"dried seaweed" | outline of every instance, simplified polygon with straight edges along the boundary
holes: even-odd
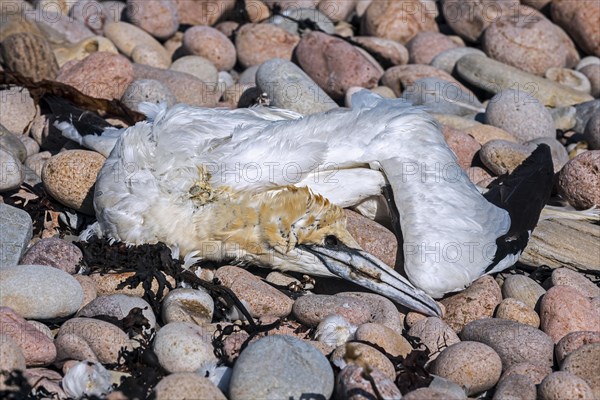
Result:
[[[24,374],[22,370],[14,370],[10,372],[4,371],[0,371],[0,380],[3,380],[7,388],[0,391],[0,399],[9,400],[30,400],[53,399],[59,399],[58,393],[50,392],[42,386],[43,387],[35,388],[30,384]]]

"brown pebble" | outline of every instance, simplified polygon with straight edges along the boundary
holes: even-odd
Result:
[[[584,345],[600,342],[600,332],[588,331],[576,331],[578,332],[573,332],[566,335],[556,344],[555,351],[556,359],[559,364],[571,353]]]
[[[336,348],[331,355],[330,360],[335,365],[344,365],[353,364],[361,367],[364,369],[375,368],[382,372],[388,379],[395,380],[396,375],[394,367],[392,363],[384,354],[372,347],[362,343],[350,342]]]
[[[585,380],[591,388],[596,398],[600,398],[600,343],[594,343],[583,346],[569,354],[563,362],[561,366],[561,370],[572,373]]]
[[[207,58],[216,66],[219,71],[228,71],[232,69],[236,62],[236,51],[232,42],[221,32],[211,27],[205,26],[195,26],[185,31],[183,39],[183,47],[189,54],[201,56]]]
[[[595,396],[592,390],[586,381],[571,373],[563,371],[556,371],[545,378],[541,383],[538,390],[539,398],[541,400],[555,400],[572,399],[593,400]]]
[[[566,164],[560,172],[557,185],[559,193],[574,207],[578,209],[586,209],[595,206],[600,206],[600,175],[600,150],[590,150],[578,155]]]
[[[514,375],[519,375],[526,376],[533,384],[538,385],[548,374],[552,373],[552,368],[549,366],[545,366],[529,363],[531,362],[524,362],[516,363],[505,369],[501,380],[509,376]]]
[[[271,58],[279,58],[287,60],[291,60],[293,51],[300,39],[297,35],[294,35],[282,28],[272,24],[245,24],[236,32],[235,39],[238,61],[246,68],[255,65],[259,65]]]
[[[31,33],[21,32],[23,33],[16,33],[5,38],[1,43],[0,54],[3,58],[4,64],[8,69],[19,74],[37,81],[45,79],[50,80],[55,80],[59,67],[50,45],[44,37]]]
[[[513,298],[506,298],[499,304],[496,310],[495,317],[497,318],[513,320],[533,327],[538,328],[540,324],[540,319],[537,313],[523,302]]]
[[[384,350],[387,353],[395,357],[401,356],[405,357],[413,350],[411,345],[403,336],[386,326],[375,323],[367,323],[359,326],[354,335],[356,340],[367,342],[377,346]]]

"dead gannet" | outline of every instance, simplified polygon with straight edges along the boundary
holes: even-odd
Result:
[[[231,110],[198,108],[180,104],[171,108],[147,103],[142,110],[149,119],[121,131],[110,129],[100,137],[82,137],[71,123],[58,124],[65,135],[93,148],[104,135],[109,143],[94,147],[107,154],[116,142],[97,178],[94,203],[98,222],[86,232],[133,244],[164,242],[184,255],[214,260],[225,260],[320,276],[337,276],[362,285],[408,307],[435,316],[441,310],[432,298],[464,288],[481,275],[505,269],[516,262],[549,196],[548,146],[541,146],[519,172],[483,197],[462,170],[435,122],[426,113],[399,100],[386,100],[365,90],[353,95],[353,109],[339,109],[304,117],[293,112],[263,107]],[[355,206],[380,194],[387,184],[392,190],[403,239],[404,267],[408,280],[362,249],[346,229],[342,207]]]

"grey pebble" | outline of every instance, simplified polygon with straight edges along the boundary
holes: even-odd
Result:
[[[170,373],[181,372],[193,372],[204,366],[208,363],[216,363],[217,359],[213,353],[213,348],[211,344],[212,334],[207,330],[197,325],[183,322],[174,322],[164,325],[158,332],[154,341],[153,349],[157,356],[161,366]]]
[[[281,59],[271,59],[260,66],[256,74],[256,81],[257,85],[262,91],[266,93],[271,101],[271,106],[287,109],[297,112],[304,115],[327,111],[338,107],[336,103],[303,71],[296,65],[289,61]]]
[[[588,121],[585,128],[584,133],[584,139],[587,141],[589,149],[594,150],[600,150],[600,112],[593,115]]]
[[[494,349],[498,354],[502,361],[503,369],[507,369],[514,364],[526,361],[535,364],[543,366],[552,366],[553,362],[554,341],[545,333],[528,325],[522,324],[515,321],[491,318],[473,321],[466,325],[459,335],[462,340],[476,341],[486,344]]]
[[[4,334],[0,334],[0,371],[9,371],[18,370],[25,371],[26,367],[26,361],[22,351],[19,345],[11,336]],[[0,392],[6,388],[3,386],[4,382],[0,382]]]
[[[429,112],[433,112],[441,114],[451,114],[460,116],[469,115],[480,113],[485,111],[485,107],[474,95],[463,90],[457,84],[440,79],[431,77],[433,78],[422,78],[417,80],[403,91],[401,98],[408,100],[414,105],[422,105],[426,107]]]
[[[510,275],[505,280],[502,286],[502,294],[503,298],[512,297],[526,304],[532,309],[536,309],[540,298],[546,293],[545,289],[532,279],[523,275]]]
[[[0,125],[0,148],[4,148],[8,152],[12,154],[21,162],[24,162],[28,155],[27,149],[23,143],[18,136],[12,133],[7,129],[4,126]]]
[[[26,148],[27,156],[28,157],[38,153],[40,151],[40,147],[38,143],[28,135],[22,135],[18,137],[25,147]]]
[[[501,379],[497,385],[492,400],[536,400],[537,395],[536,391],[536,387],[529,378],[523,375],[514,374]]]
[[[548,110],[535,98],[523,90],[518,90],[508,89],[497,94],[490,100],[485,112],[485,118],[487,123],[491,125],[502,129],[512,134],[518,139],[522,141],[526,141],[542,137],[550,137],[554,138],[556,135],[556,130],[552,116]]]
[[[548,375],[541,383],[538,390],[540,400],[553,400],[572,399],[593,400],[595,396],[591,388],[585,380],[571,373],[563,371],[557,371]]]
[[[0,193],[10,191],[19,188],[25,178],[25,175],[23,170],[23,166],[16,155],[2,147],[0,147],[0,158],[2,161],[2,167],[0,181]]]
[[[558,107],[549,109],[550,113],[552,117],[556,128],[561,130],[566,131],[574,128],[577,122],[576,119],[576,109],[572,105],[567,107]]]
[[[118,319],[122,319],[126,317],[133,308],[141,308],[142,314],[148,321],[150,329],[155,328],[156,324],[156,318],[150,305],[143,299],[139,297],[119,294],[110,295],[97,297],[78,311],[76,317],[94,317],[100,315],[106,315],[114,317]]]
[[[176,103],[176,99],[172,92],[164,85],[160,81],[152,79],[139,79],[132,82],[128,87],[121,99],[124,104],[134,110],[138,110],[139,103],[146,102],[157,103],[166,102],[167,106],[172,106]]]
[[[80,284],[72,276],[61,270],[52,267],[39,265],[20,265],[0,268],[0,306],[9,307],[26,319],[50,319],[68,316],[74,314],[79,308],[83,301],[83,290]]]
[[[23,256],[20,262],[21,264],[40,265],[46,265],[60,269],[70,274],[75,274],[83,257],[81,250],[71,242],[55,237],[41,239],[29,248]]]
[[[432,66],[442,70],[450,74],[452,74],[457,63],[459,59],[466,55],[470,54],[474,54],[482,56],[487,57],[485,53],[478,49],[470,47],[458,47],[443,51],[434,57],[430,64]]]
[[[585,132],[585,129],[589,120],[595,115],[600,114],[600,99],[588,101],[575,105],[576,113],[576,126],[572,129],[579,133]]]
[[[585,67],[589,65],[600,65],[600,58],[595,56],[588,56],[583,58],[582,58],[577,65],[575,69],[579,71],[580,70]]]
[[[194,76],[203,82],[207,83],[216,84],[218,81],[218,74],[219,72],[213,63],[209,59],[199,56],[189,55],[176,59],[171,65],[169,69],[172,70],[187,73]]]
[[[0,252],[0,268],[17,265],[32,237],[33,231],[33,224],[30,215],[26,212],[18,208],[4,204],[0,204],[0,232],[2,232],[2,252]]]
[[[331,34],[335,34],[335,27],[332,21],[323,13],[313,8],[301,8],[297,7],[291,7],[281,13],[281,14],[290,18],[285,18],[281,16],[275,16],[268,18],[267,23],[273,24],[282,28],[293,34],[298,34],[298,24],[291,19],[300,20],[307,19],[317,24],[320,29],[326,33]]]
[[[248,68],[247,68],[240,74],[239,78],[238,83],[248,85],[256,85],[256,74],[260,66],[261,65],[255,65]]]
[[[511,172],[529,156],[537,146],[533,145],[525,145],[500,139],[487,141],[482,147],[479,153],[482,163],[496,175],[502,175]]]
[[[333,392],[334,384],[334,374],[329,362],[322,353],[310,345],[294,337],[283,335],[273,335],[261,339],[251,344],[241,353],[234,366],[229,391],[230,398],[234,400],[254,398],[268,399],[301,398],[310,392],[312,398],[329,398]]]
[[[188,288],[178,288],[170,291],[163,301],[161,312],[164,323],[177,322],[187,322],[200,325],[204,323],[210,323],[212,319],[214,310],[214,302],[211,296],[206,291]]]

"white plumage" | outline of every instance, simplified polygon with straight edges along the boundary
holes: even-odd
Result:
[[[387,280],[386,276],[357,276],[314,264],[303,267],[304,258],[295,261],[279,256],[279,250],[271,263],[243,249],[226,250],[227,241],[213,231],[220,225],[214,220],[234,211],[214,200],[235,197],[235,203],[244,202],[258,209],[285,188],[306,186],[341,207],[364,205],[380,195],[384,185],[391,184],[404,240],[405,271],[412,284],[434,297],[440,297],[445,293],[462,289],[485,272],[496,252],[496,239],[508,232],[511,224],[508,212],[488,202],[463,172],[435,122],[422,110],[408,106],[401,100],[386,100],[362,90],[352,97],[353,109],[340,109],[304,117],[289,111],[263,108],[229,110],[196,108],[186,105],[177,105],[169,109],[159,105],[145,105],[143,111],[149,120],[110,135],[119,139],[98,176],[94,200],[98,223],[90,230],[98,235],[133,244],[163,242],[180,251],[182,256],[189,254],[207,258],[231,257],[272,267],[329,276],[335,274],[365,285],[365,280]],[[356,261],[353,255],[333,255],[331,248],[319,249],[320,257],[333,257],[348,265]],[[499,263],[492,272],[512,265],[519,256],[514,255]],[[305,217],[291,225],[294,232],[307,221]],[[208,247],[219,250],[214,253],[206,251]]]

